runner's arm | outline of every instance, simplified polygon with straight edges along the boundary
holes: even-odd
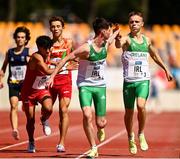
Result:
[[[3,77],[4,77],[4,75],[6,71],[7,66],[9,62],[8,61],[8,51],[5,56],[5,58],[0,72],[0,76]]]
[[[89,47],[87,43],[84,44],[76,49],[60,61],[59,63],[54,70],[50,77],[46,83],[48,87],[51,86],[52,86],[53,82],[53,80],[55,76],[59,71],[65,64],[66,62],[71,61],[79,57],[80,58],[85,57],[87,58],[89,54]]]
[[[38,54],[34,54],[34,60],[36,61],[35,64],[37,65],[37,69],[40,71],[41,71],[46,74],[48,75],[53,74],[51,73],[55,70],[50,68],[49,67],[44,61],[43,57],[42,56]]]
[[[167,79],[169,80],[167,81],[171,81],[173,78],[173,77],[168,69],[162,60],[158,53],[157,49],[155,49],[152,45],[152,44],[148,38],[149,47],[149,51],[150,55],[155,62],[165,71]]]
[[[86,46],[89,44],[84,43],[86,44],[84,44],[73,51],[63,59],[62,59],[56,67],[52,74],[51,75],[52,78],[54,78],[54,77],[58,72],[65,64],[67,62],[75,59],[79,57],[86,56],[87,56],[87,52],[90,51],[86,49],[90,49]]]
[[[111,43],[112,45],[112,43],[114,40],[118,35],[120,31],[119,29],[115,31],[108,39],[106,45],[107,43],[107,48]]]

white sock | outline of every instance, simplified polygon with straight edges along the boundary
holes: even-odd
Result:
[[[144,137],[144,133],[140,133],[139,136],[142,136],[143,135]]]
[[[92,149],[97,149],[97,147],[98,146],[94,145],[93,144]]]

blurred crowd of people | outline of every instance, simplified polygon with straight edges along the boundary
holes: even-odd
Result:
[[[169,67],[171,70],[176,82],[175,85],[171,83],[171,86],[167,85],[167,88],[175,88],[180,89],[180,26],[178,25],[169,26],[169,25],[154,25],[150,27],[145,27],[144,32],[147,35],[153,40],[155,46],[158,50],[161,57]],[[8,22],[10,23],[0,22],[0,36],[5,38],[0,40],[2,46],[0,49],[0,53],[3,57],[7,48],[12,47],[15,45],[13,40],[9,38],[12,34],[16,27],[23,24],[32,30],[31,33],[31,40],[28,44],[30,48],[35,49],[35,38],[40,35],[44,34],[51,35],[48,26],[44,26],[43,24],[39,23],[16,23]],[[77,23],[79,24],[69,23],[71,24],[66,24],[65,27],[63,34],[67,37],[69,37],[73,39],[74,43],[74,48],[76,48],[86,41],[94,36],[91,28],[88,24],[84,23]],[[109,50],[107,61],[108,67],[122,67],[122,64],[120,58],[122,50],[120,49],[114,48],[113,46],[109,48],[108,52]],[[128,25],[119,25],[121,29],[122,35],[126,35],[129,31]],[[161,70],[157,70],[157,72],[159,71]]]

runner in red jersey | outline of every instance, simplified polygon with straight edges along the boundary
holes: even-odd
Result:
[[[72,82],[71,71],[67,70],[66,70],[68,66],[68,62],[63,68],[64,71],[56,75],[54,79],[54,83],[51,89],[50,89],[53,100],[53,104],[54,103],[58,95],[59,101],[59,118],[60,116],[59,127],[60,134],[59,139],[60,137],[57,147],[57,152],[65,152],[64,143],[65,145],[65,139],[69,125],[68,107],[70,103],[71,99],[72,89]],[[55,68],[59,61],[60,61],[68,54],[69,54],[72,48],[72,40],[70,39],[63,38],[62,33],[63,33],[64,25],[64,21],[62,17],[51,17],[49,21],[50,29],[52,33],[53,37],[53,48],[50,55],[50,61],[51,63],[50,68]]]
[[[51,130],[47,122],[47,120],[50,116],[52,112],[52,101],[51,96],[49,90],[45,88],[45,83],[47,79],[47,75],[52,73],[54,69],[50,69],[46,63],[46,61],[52,45],[52,40],[47,36],[41,36],[37,38],[36,43],[38,48],[38,52],[34,53],[30,59],[27,67],[27,71],[26,74],[21,93],[22,97],[22,101],[23,103],[27,121],[26,127],[29,139],[28,150],[28,152],[32,153],[35,152],[34,138],[34,134],[35,126],[34,128],[35,120],[35,108],[38,102],[42,105],[43,112],[41,118],[41,122],[43,126],[43,130],[45,135],[50,135],[51,131]]]

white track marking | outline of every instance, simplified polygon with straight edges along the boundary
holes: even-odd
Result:
[[[126,133],[126,129],[124,129],[119,132],[115,134],[111,137],[103,142],[97,145],[97,147],[100,147],[110,142],[118,137],[119,137],[125,134]],[[89,150],[85,152],[81,155],[80,155],[74,159],[79,159],[86,156],[86,154],[91,150]],[[146,122],[156,116],[157,115],[153,115],[149,117]],[[138,123],[137,121],[137,119],[135,123],[134,124],[136,128]]]
[[[120,136],[124,135],[126,132],[126,131],[124,128],[123,130],[118,133],[117,133],[103,142],[97,145],[97,147],[100,147],[110,142]],[[81,155],[80,155],[77,157],[75,158],[78,159],[84,157],[89,151],[89,150],[85,152]]]
[[[29,143],[28,142],[28,140],[15,144],[11,145],[1,148],[0,147],[0,151],[14,147],[19,146],[25,144]],[[45,135],[37,137],[36,136],[35,141],[41,140],[45,138],[50,138],[50,137],[59,135],[59,131],[57,131],[53,133],[49,136],[43,136]],[[73,132],[76,131],[82,127],[79,125],[78,126],[74,126],[70,128],[69,127],[69,132]]]

